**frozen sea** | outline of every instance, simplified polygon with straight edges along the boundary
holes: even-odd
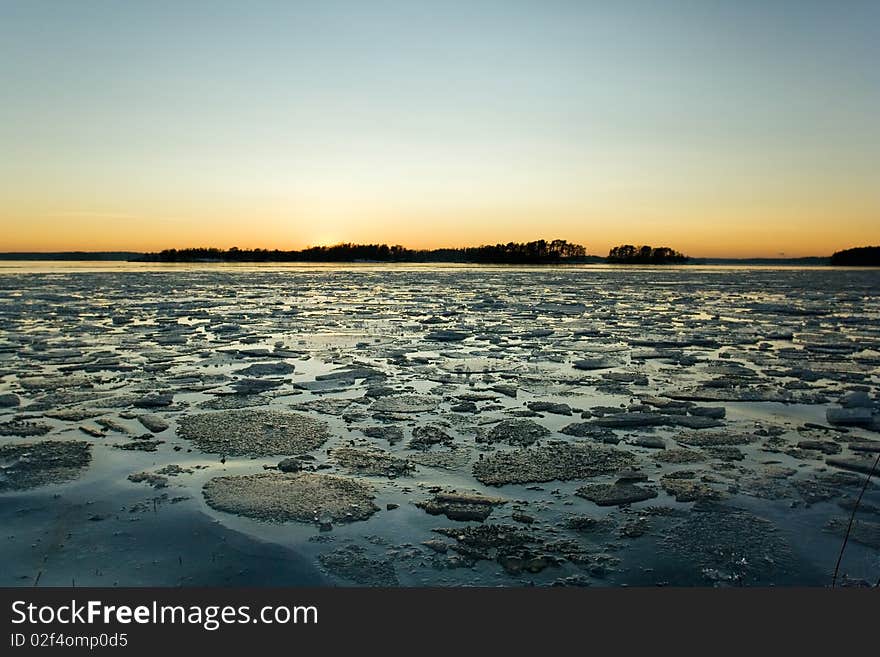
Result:
[[[0,586],[398,585],[403,586],[830,585],[847,526],[852,522],[837,584],[875,584],[880,576],[880,476],[865,482],[880,452],[880,269],[691,266],[675,267],[483,267],[444,265],[242,265],[0,261]]]

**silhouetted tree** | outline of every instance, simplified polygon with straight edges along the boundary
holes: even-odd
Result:
[[[623,264],[679,264],[688,261],[687,256],[668,247],[635,246],[629,244],[614,247],[610,250],[607,259],[608,263]]]

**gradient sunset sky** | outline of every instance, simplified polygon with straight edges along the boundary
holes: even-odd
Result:
[[[880,2],[795,0],[668,1],[446,0],[269,2],[0,0],[0,251],[141,250],[194,246],[292,248],[343,241],[400,243],[415,248],[560,238],[585,244],[596,255],[619,243],[666,244],[694,256],[824,255],[849,246],[880,243]]]

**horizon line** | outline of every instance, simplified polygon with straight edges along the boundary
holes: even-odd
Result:
[[[123,248],[91,250],[77,249],[29,250],[0,251],[0,258],[19,255],[69,255],[74,254],[93,255],[108,254],[157,255],[165,251],[184,251],[200,249],[215,250],[226,252],[234,248],[244,251],[262,251],[288,253],[323,248],[329,249],[338,246],[348,244],[362,246],[373,244],[381,245],[384,243],[368,243],[341,242],[332,244],[309,245],[299,249],[293,249],[257,247],[215,247],[203,246],[169,247],[158,250],[135,250]],[[717,256],[683,254],[692,260],[729,260],[733,261],[750,260],[792,260],[829,259],[834,253],[825,254],[765,256],[767,255]],[[412,248],[396,244],[387,244],[387,246],[401,246],[408,251],[425,252],[448,250],[460,250],[507,243],[498,242],[475,245],[452,247]],[[588,253],[581,257],[594,258],[607,258],[608,254]],[[846,247],[843,251],[858,247]],[[638,243],[633,246],[643,246]]]

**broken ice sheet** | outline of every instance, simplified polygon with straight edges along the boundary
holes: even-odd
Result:
[[[0,275],[0,496],[17,502],[0,507],[0,521],[23,539],[0,546],[9,585],[49,554],[44,532],[55,523],[32,509],[65,509],[68,537],[52,556],[42,582],[107,585],[101,569],[125,550],[138,567],[113,574],[120,584],[167,582],[170,570],[154,563],[146,531],[134,546],[118,542],[137,523],[154,522],[187,583],[217,583],[220,566],[190,532],[205,516],[242,544],[236,560],[279,548],[304,582],[419,585],[628,584],[822,584],[837,555],[841,527],[871,470],[880,442],[880,272],[864,271],[675,268],[660,272],[629,268],[282,267],[209,267],[151,271],[134,263],[116,270]],[[845,566],[851,578],[874,578],[880,486],[866,484]],[[110,555],[94,555],[94,545],[107,545]]]

